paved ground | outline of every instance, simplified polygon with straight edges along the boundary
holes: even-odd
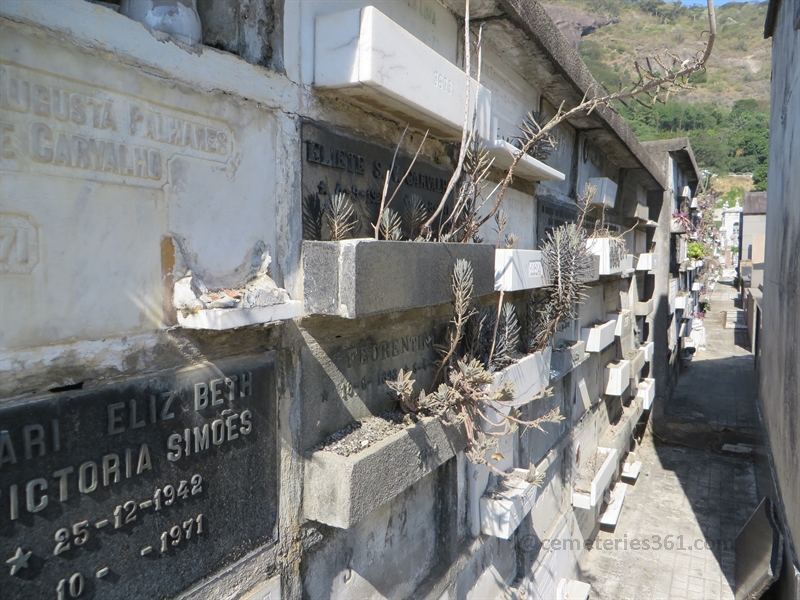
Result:
[[[592,585],[592,598],[607,600],[658,598],[732,599],[734,586],[734,539],[758,502],[755,476],[751,460],[707,450],[702,442],[696,448],[675,445],[647,434],[637,450],[637,459],[643,461],[643,469],[636,484],[629,487],[619,522],[614,531],[600,531],[591,549],[583,555],[580,579]],[[735,331],[723,329],[724,317],[719,311],[734,308],[735,297],[727,285],[711,296],[712,312],[706,320],[707,351],[698,353],[676,389],[672,408],[667,415],[670,420],[696,425],[707,423],[710,429],[758,427],[756,411],[757,384],[750,354],[736,343]]]
[[[730,286],[718,284],[710,296],[711,310],[705,318],[706,336],[706,350],[697,350],[687,372],[683,373],[679,380],[670,403],[666,408],[667,417],[671,421],[700,421],[717,427],[754,428],[759,427],[755,404],[758,393],[758,382],[754,367],[754,359],[748,348],[746,330],[724,329],[725,311],[735,309],[738,297]]]

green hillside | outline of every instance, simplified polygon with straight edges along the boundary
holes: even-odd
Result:
[[[667,104],[646,108],[633,103],[618,107],[641,140],[648,140],[686,135],[690,138],[701,168],[708,168],[718,173],[737,172],[754,172],[757,189],[765,188],[768,139],[771,50],[770,41],[762,38],[767,4],[735,2],[716,7],[718,32],[713,52],[706,71],[692,77],[692,90],[681,91],[671,96]],[[550,6],[569,7],[595,17],[598,24],[612,21],[581,37],[578,50],[595,78],[612,91],[631,84],[634,61],[643,62],[647,57],[671,52],[685,58],[702,50],[708,26],[706,6],[687,7],[678,2],[664,2],[660,0],[569,0]]]

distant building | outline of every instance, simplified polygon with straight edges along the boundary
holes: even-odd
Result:
[[[739,254],[740,274],[744,287],[758,288],[763,281],[765,243],[767,196],[766,192],[749,192],[745,194],[740,235],[740,250]]]
[[[725,266],[735,268],[738,264],[738,254],[733,249],[739,246],[742,207],[737,199],[736,205],[722,210],[722,225],[719,230],[720,234],[721,249],[724,254],[724,258]]]

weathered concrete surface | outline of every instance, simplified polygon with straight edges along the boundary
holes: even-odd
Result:
[[[796,569],[800,568],[797,549],[800,542],[800,479],[797,475],[797,466],[800,462],[800,308],[800,262],[797,258],[797,250],[800,246],[800,203],[797,199],[800,186],[800,171],[797,166],[800,155],[800,96],[797,92],[797,73],[800,66],[800,32],[796,26],[800,0],[770,1],[765,34],[773,38],[770,128],[769,178],[767,193],[767,211],[762,336],[763,344],[760,365],[760,395],[763,414],[788,529],[794,545],[793,561]],[[796,579],[795,594],[800,593],[800,578]]]
[[[304,299],[306,311],[311,314],[337,315],[347,318],[358,318],[376,314],[447,303],[452,300],[451,282],[454,265],[458,259],[468,260],[473,267],[474,296],[479,297],[494,292],[494,246],[485,244],[392,242],[358,239],[339,242],[303,242]]]
[[[416,482],[451,458],[466,445],[466,438],[460,430],[443,425],[439,418],[432,417],[389,437],[359,453],[346,457],[328,451],[316,451],[305,459],[303,514],[305,518],[341,528],[350,528],[383,504],[401,493]]]

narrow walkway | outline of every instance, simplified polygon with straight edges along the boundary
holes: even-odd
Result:
[[[666,440],[655,438],[647,433],[635,456],[644,463],[637,483],[629,487],[618,525],[614,531],[599,531],[591,549],[583,555],[579,578],[593,585],[591,598],[606,600],[645,599],[734,599],[734,544],[736,536],[758,502],[756,479],[751,458],[721,453],[719,437],[694,434],[695,442],[687,444],[683,435],[677,445],[668,433]],[[736,297],[726,285],[711,297],[711,312],[706,318],[707,350],[697,352],[688,370],[682,376],[665,417],[675,426],[700,431],[705,427],[712,433],[719,430],[745,432],[758,428],[756,408],[757,381],[750,354],[738,344],[735,330],[724,329],[724,310],[733,309]]]

